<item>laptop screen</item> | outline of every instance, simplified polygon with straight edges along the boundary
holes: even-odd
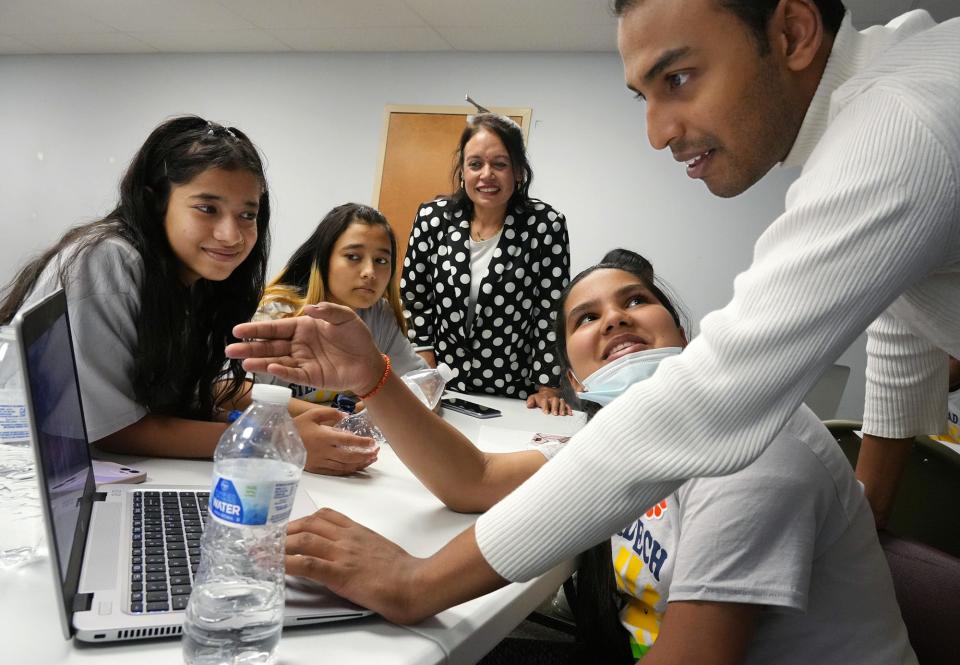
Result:
[[[28,388],[38,465],[47,506],[51,554],[55,559],[62,584],[66,583],[74,568],[70,564],[82,554],[85,519],[89,519],[89,500],[85,501],[85,492],[94,492],[94,482],[84,423],[64,294],[59,291],[21,314],[19,326],[25,384]]]

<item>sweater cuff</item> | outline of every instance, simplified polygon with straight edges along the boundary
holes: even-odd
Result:
[[[866,383],[863,430],[867,434],[896,439],[928,434],[938,434],[945,427],[948,374],[947,354],[911,333],[901,322],[886,312],[868,328]]]

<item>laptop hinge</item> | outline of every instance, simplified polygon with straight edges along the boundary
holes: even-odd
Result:
[[[107,496],[107,492],[94,492],[92,495],[92,500],[95,502],[101,502],[106,500]]]
[[[85,612],[91,610],[94,593],[78,593],[74,596],[72,612]]]

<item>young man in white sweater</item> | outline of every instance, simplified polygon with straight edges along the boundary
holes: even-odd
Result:
[[[737,278],[731,303],[703,319],[700,334],[681,356],[663,361],[654,377],[637,384],[603,410],[550,463],[430,559],[416,559],[399,550],[381,550],[363,566],[337,543],[350,541],[361,526],[317,520],[311,571],[339,592],[398,621],[413,621],[512,581],[526,580],[600,541],[689,478],[730,474],[750,464],[774,438],[823,370],[869,325],[867,398],[864,429],[878,443],[891,443],[942,428],[947,386],[947,354],[960,354],[960,113],[960,20],[937,25],[923,12],[911,12],[888,25],[857,33],[837,0],[618,0],[619,43],[628,85],[646,100],[647,132],[654,148],[670,148],[690,176],[701,179],[719,196],[733,196],[747,189],[778,162],[803,168],[787,195],[785,213],[758,239],[751,267]],[[277,338],[276,342],[232,347],[231,355],[261,356],[244,364],[259,372],[272,363],[300,367],[290,348],[308,342],[310,321],[299,320],[294,330],[247,323],[236,330],[238,337]]]

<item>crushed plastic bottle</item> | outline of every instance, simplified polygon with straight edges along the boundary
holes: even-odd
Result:
[[[307,453],[288,410],[290,388],[256,383],[252,389],[253,404],[223,433],[214,455],[214,480],[210,498],[208,522],[201,541],[201,558],[186,611],[183,632],[183,656],[187,665],[247,665],[275,663],[282,628],[285,587],[284,578],[284,537]]]
[[[454,375],[453,370],[445,364],[441,363],[435,368],[427,368],[414,370],[405,374],[401,377],[413,394],[430,409],[435,408],[441,399],[446,384]],[[350,432],[358,436],[372,438],[378,447],[387,443],[381,431],[370,419],[366,410],[348,416],[335,425],[335,428]],[[357,449],[358,452],[366,452],[366,449]]]
[[[380,429],[374,425],[367,415],[367,411],[363,410],[349,415],[338,422],[334,427],[340,430],[349,432],[359,437],[364,437],[373,439],[375,447],[381,446],[387,443]],[[355,452],[360,452],[364,453],[369,452],[368,448],[357,446],[342,446],[343,449]]]

